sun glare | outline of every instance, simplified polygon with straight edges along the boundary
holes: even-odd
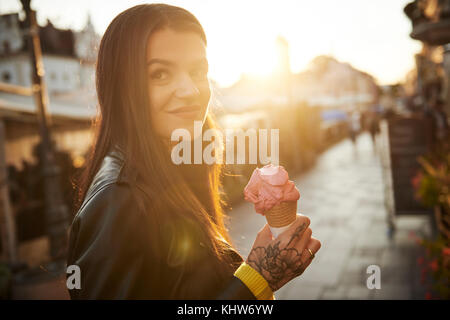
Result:
[[[220,84],[224,86],[230,85],[239,79],[240,73],[244,74],[249,74],[254,76],[265,77],[271,74],[275,69],[277,65],[277,61],[278,57],[275,39],[269,39],[263,37],[251,39],[251,45],[247,43],[237,44],[235,48],[246,48],[238,52],[218,51],[209,50],[208,56],[210,67],[210,77],[213,79],[221,79]],[[238,69],[240,72],[236,72]]]

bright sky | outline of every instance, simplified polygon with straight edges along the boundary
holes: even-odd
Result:
[[[160,2],[184,7],[193,13],[203,25],[208,39],[208,56],[210,67],[210,77],[223,86],[228,86],[237,81],[242,73],[269,74],[275,64],[276,49],[274,45],[278,34],[288,39],[290,47],[291,68],[293,72],[301,72],[316,55],[331,54],[340,61],[349,63],[355,67],[371,74],[383,85],[403,80],[407,72],[414,67],[414,54],[420,51],[421,43],[410,38],[411,24],[403,12],[405,5],[412,0],[264,0],[176,0]],[[57,27],[79,30],[85,26],[88,12],[98,33],[103,34],[111,20],[120,12],[134,5],[149,2],[134,0],[74,0],[70,1],[52,0],[32,0],[32,7],[38,11],[38,21],[43,24],[48,17]],[[0,14],[16,12],[22,8],[19,0],[1,0],[0,5]]]

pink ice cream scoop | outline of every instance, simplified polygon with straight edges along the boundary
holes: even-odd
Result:
[[[275,206],[285,201],[296,201],[300,198],[300,194],[294,183],[289,178],[287,171],[281,166],[276,166],[269,164],[260,169],[256,167],[247,185],[244,189],[244,199],[255,204],[255,211],[263,215]]]

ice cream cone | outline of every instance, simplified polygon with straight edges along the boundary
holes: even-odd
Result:
[[[245,200],[254,203],[256,212],[265,216],[273,236],[276,237],[288,228],[296,220],[297,210],[297,202],[300,197],[300,194],[293,181],[289,180],[289,176],[286,170],[281,166],[274,166],[270,164],[265,166],[261,169],[257,168],[253,171],[252,175],[248,183],[244,189],[244,194]]]
[[[295,221],[297,213],[297,201],[284,201],[277,205],[276,205],[269,210],[264,213],[265,216],[270,227],[277,228],[281,228],[289,225]]]

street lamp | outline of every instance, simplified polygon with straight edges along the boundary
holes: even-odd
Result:
[[[44,69],[41,46],[39,36],[39,28],[36,19],[36,12],[31,9],[30,4],[31,0],[21,0],[26,16],[25,23],[31,60],[32,78],[32,89],[37,107],[37,113],[41,139],[41,150],[40,154],[42,166],[42,174],[44,182],[45,204],[45,217],[46,231],[49,237],[50,243],[50,255],[53,261],[65,259],[68,240],[67,235],[69,214],[61,193],[60,181],[59,180],[60,170],[56,163],[50,132],[51,119],[48,113],[48,99],[46,87],[44,79]]]

